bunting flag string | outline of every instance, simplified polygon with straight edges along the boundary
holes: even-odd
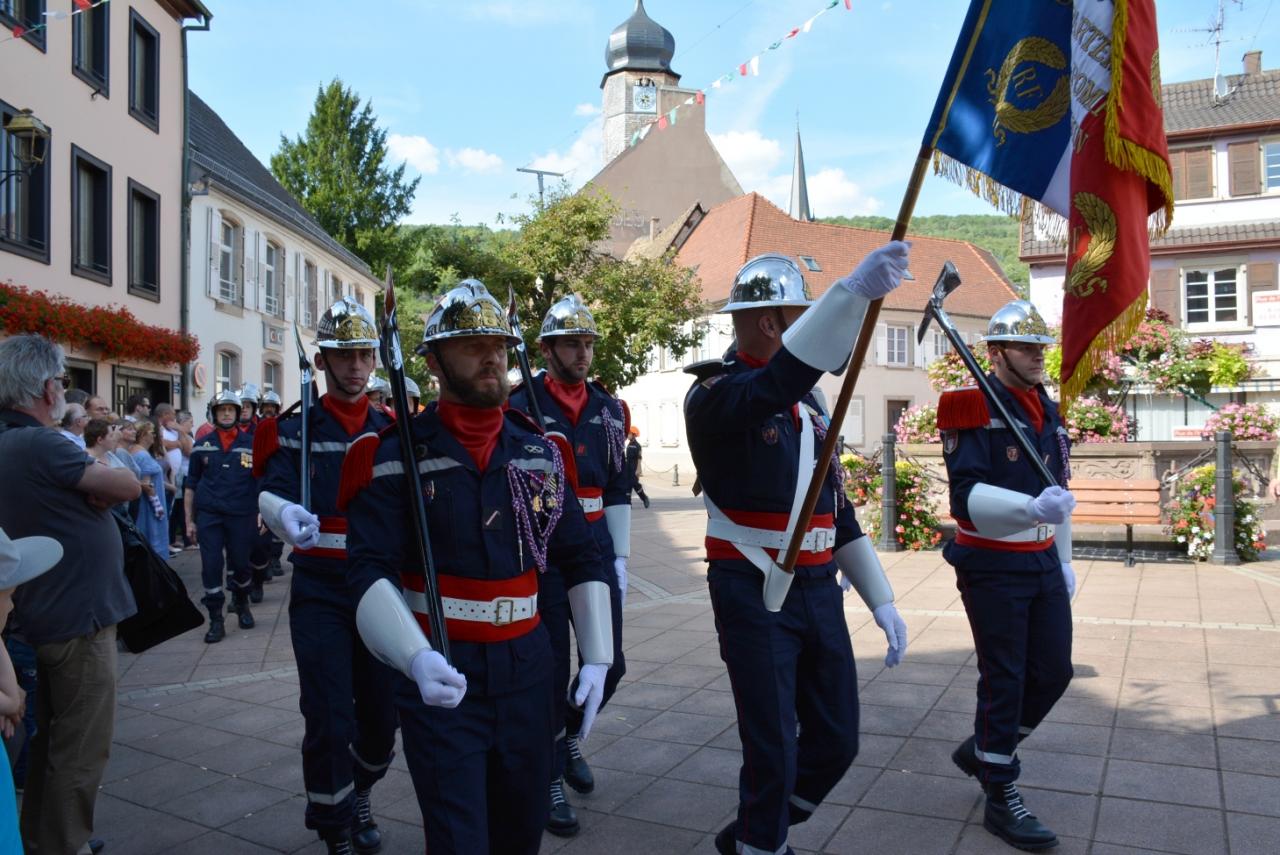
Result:
[[[789,29],[783,36],[749,59],[737,65],[734,70],[724,74],[713,81],[707,86],[698,89],[693,95],[660,116],[656,121],[646,125],[635,132],[630,139],[629,147],[633,147],[646,138],[652,129],[664,130],[677,123],[679,110],[694,104],[703,105],[709,90],[719,90],[738,77],[760,77],[761,58],[765,53],[779,49],[787,41],[795,38],[800,34],[809,33],[815,21],[842,2],[846,11],[852,11],[852,0],[827,0],[826,5],[798,26]]]
[[[0,44],[10,41],[21,39],[28,35],[48,29],[49,22],[65,20],[108,3],[111,0],[72,0],[74,10],[44,11],[42,22],[29,25],[21,23],[14,24],[8,36],[0,39]]]

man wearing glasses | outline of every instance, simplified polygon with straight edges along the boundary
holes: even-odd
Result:
[[[123,551],[118,529],[107,508],[137,498],[141,488],[130,471],[112,468],[92,458],[50,429],[66,412],[64,354],[60,346],[38,335],[19,335],[0,342],[0,459],[5,461],[5,474],[0,480],[0,526],[14,538],[40,535],[55,538],[64,548],[63,559],[47,573],[19,587],[14,597],[13,624],[35,651],[37,676],[41,689],[36,735],[32,741],[20,827],[27,851],[70,853],[98,850],[103,843],[90,840],[96,794],[110,750],[116,694],[116,624],[137,610],[123,571]]]
[[[146,420],[150,417],[151,409],[151,403],[148,395],[134,394],[129,397],[126,402],[125,413],[125,420],[132,421]]]

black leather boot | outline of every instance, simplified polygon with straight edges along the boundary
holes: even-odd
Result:
[[[1056,834],[1042,824],[1025,806],[1015,782],[988,785],[983,825],[986,829],[1012,846],[1025,851],[1039,851],[1057,846],[1059,841]]]
[[[547,827],[547,831],[554,835],[561,837],[572,837],[578,833],[580,826],[576,813],[565,797],[562,779],[557,779],[550,784],[550,810]]]
[[[371,789],[355,790],[354,815],[351,839],[356,853],[360,855],[372,855],[381,851],[382,845],[380,832],[372,814],[370,798]]]
[[[975,752],[975,737],[970,736],[954,750],[951,756],[954,764],[969,777],[980,778],[981,766]]]
[[[264,597],[263,587],[261,583],[254,582],[251,586],[249,592],[249,601],[252,603],[257,604],[262,602]]]
[[[255,625],[255,621],[249,607],[249,594],[245,591],[235,591],[233,594],[233,601],[232,610],[238,615],[238,626],[242,629],[252,629]]]
[[[209,607],[209,626],[204,638],[205,643],[210,644],[217,643],[224,639],[225,635],[225,625],[221,606]]]
[[[586,794],[592,792],[594,788],[594,777],[588,764],[581,752],[577,736],[571,734],[566,737],[567,751],[566,762],[564,772],[564,780],[578,793]]]
[[[355,851],[353,848],[351,837],[346,833],[339,832],[335,833],[327,833],[327,836],[322,836],[328,855],[355,855]]]
[[[284,574],[280,559],[276,558],[272,558],[269,565],[269,575],[272,577],[282,577]]]
[[[716,836],[714,842],[715,847],[719,855],[736,855],[737,851],[737,846],[735,836],[735,832],[737,824],[736,820],[731,822],[720,831]]]

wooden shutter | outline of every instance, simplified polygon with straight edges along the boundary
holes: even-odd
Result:
[[[1258,195],[1261,191],[1261,154],[1259,140],[1250,140],[1228,144],[1229,182],[1231,196]]]
[[[845,442],[854,446],[862,446],[865,442],[864,405],[864,399],[860,397],[853,397],[850,402],[843,427]]]
[[[1185,173],[1187,199],[1199,199],[1212,197],[1214,188],[1212,164],[1212,149],[1208,147],[1185,150]]]
[[[1181,300],[1179,271],[1175,269],[1152,270],[1150,276],[1151,303],[1153,307],[1169,314],[1174,324],[1181,325]]]
[[[241,306],[248,305],[248,298],[245,266],[246,233],[247,231],[243,225],[238,228],[238,245],[233,247],[233,278],[237,283],[239,294],[239,302]]]
[[[1258,292],[1266,292],[1275,291],[1277,287],[1277,264],[1273,261],[1247,264],[1247,274],[1248,289],[1250,296]]]
[[[217,299],[220,293],[219,286],[219,249],[221,222],[220,212],[211,207],[206,209],[207,213],[207,233],[208,263],[206,273],[206,294]]]
[[[258,235],[257,230],[250,230],[246,227],[244,231],[244,239],[243,243],[245,247],[244,258],[245,302],[246,308],[260,309],[260,297],[258,283],[257,261]]]
[[[876,336],[875,341],[874,364],[879,365],[885,365],[887,361],[887,326],[884,324],[877,324],[875,331]]]

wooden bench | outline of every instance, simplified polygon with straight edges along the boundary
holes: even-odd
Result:
[[[1125,480],[1113,479],[1072,479],[1069,486],[1078,503],[1072,515],[1072,523],[1121,524],[1126,525],[1126,566],[1134,566],[1133,547],[1133,525],[1138,524],[1159,524],[1161,520],[1161,502],[1160,481],[1153,479]]]

